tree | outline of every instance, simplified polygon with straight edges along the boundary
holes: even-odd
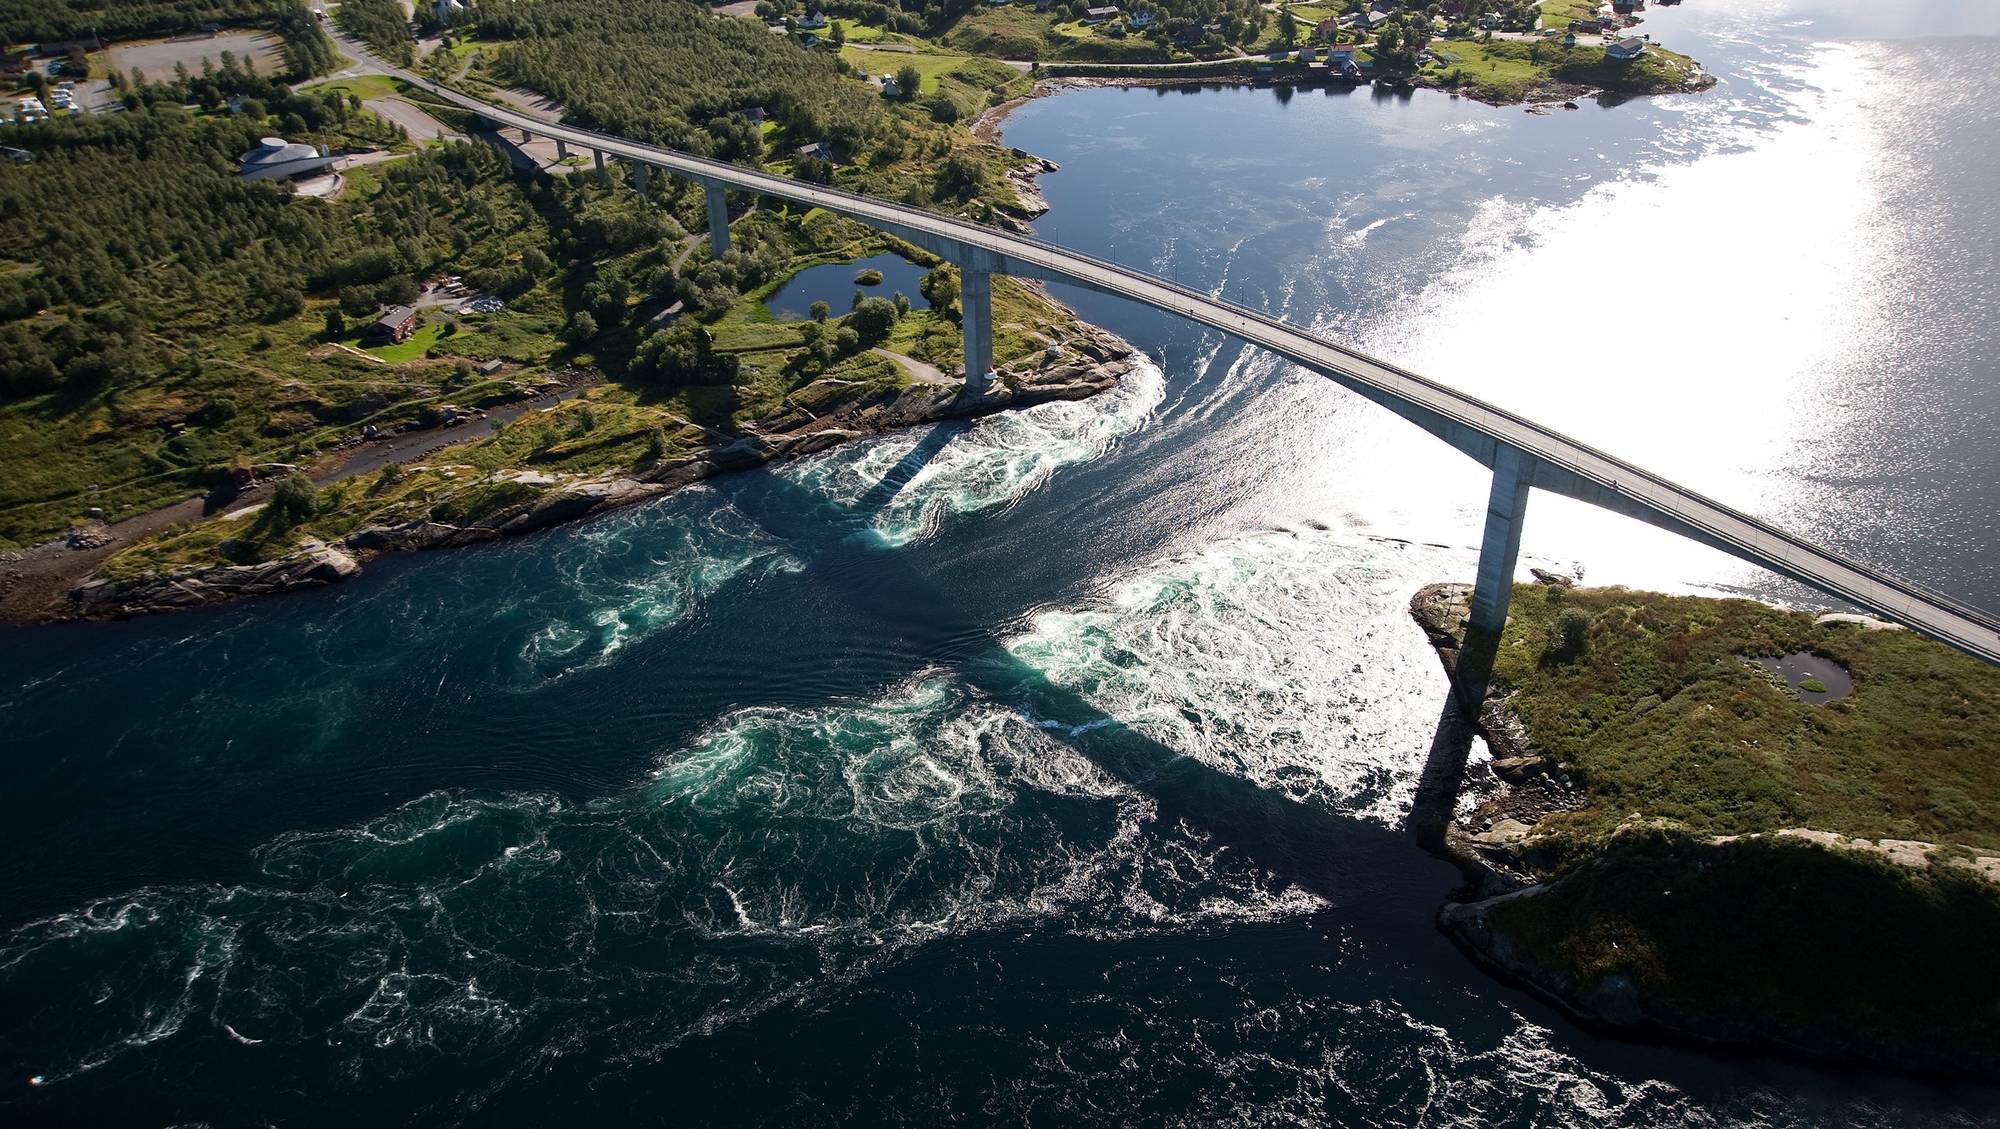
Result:
[[[598,332],[597,320],[586,310],[578,310],[570,318],[565,328],[564,337],[573,344],[582,344],[594,338]]]
[[[325,335],[328,340],[336,340],[345,335],[346,329],[346,324],[340,308],[336,306],[328,309],[325,320]]]
[[[317,508],[317,490],[309,479],[301,473],[293,472],[278,483],[273,493],[269,507],[275,521],[281,523],[281,528],[287,528],[311,517]]]
[[[933,312],[941,316],[948,316],[952,311],[959,295],[959,278],[956,270],[950,264],[941,264],[928,272],[920,282],[919,291],[928,303]]]
[[[861,345],[873,346],[886,339],[893,330],[898,318],[897,307],[888,300],[877,297],[868,297],[860,302],[846,320],[846,325],[854,330]]]
[[[547,274],[551,268],[552,264],[549,258],[541,249],[534,247],[529,247],[521,254],[521,265],[528,274],[538,278]]]
[[[1281,10],[1277,29],[1280,36],[1286,45],[1290,45],[1296,42],[1298,31],[1298,22],[1292,11],[1288,8]]]
[[[830,313],[830,305],[821,299],[812,303],[808,309],[813,322],[825,323]]]
[[[899,97],[906,101],[912,101],[918,96],[921,85],[921,71],[913,64],[903,64],[896,73],[896,83],[899,89]]]

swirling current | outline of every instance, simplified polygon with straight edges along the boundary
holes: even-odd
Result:
[[[1485,486],[1476,467],[1329,385],[1152,313],[1062,294],[1152,357],[1113,394],[860,443],[495,547],[382,559],[344,587],[147,621],[11,632],[1,649],[0,1116],[8,1125],[693,1124],[1979,1125],[1999,1120],[1994,1092],[1598,1039],[1471,967],[1431,925],[1455,872],[1418,850],[1402,824],[1433,748],[1465,739],[1434,656],[1405,611],[1415,587],[1470,574]],[[1977,598],[1991,580],[1995,339],[1971,297],[1932,324],[1908,316],[1912,295],[1994,293],[1992,246],[1979,176],[2000,168],[1991,97],[1896,98],[1908,78],[2000,94],[1957,9],[1917,5],[1947,38],[1903,41],[1842,5],[1716,3],[1649,17],[1725,80],[1713,94],[1536,116],[1436,96],[1089,89],[1038,99],[1008,122],[1008,141],[1057,159],[1044,235],[1251,303],[1414,364],[1936,585]],[[1808,601],[1799,590],[1623,522],[1536,499],[1527,556],[1602,580]],[[1827,223],[1856,234],[1844,268],[1899,282],[1864,294],[1771,267],[1821,254]],[[1636,240],[1673,285],[1603,295],[1606,255]],[[1711,341],[1755,325],[1783,339],[1724,372]],[[1764,278],[1753,319],[1739,277]]]

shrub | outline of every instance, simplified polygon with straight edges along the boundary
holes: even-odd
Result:
[[[866,268],[856,273],[854,280],[857,285],[866,286],[880,285],[883,281],[884,277],[881,271],[873,268]]]
[[[846,320],[846,325],[852,328],[861,344],[873,346],[886,339],[893,329],[899,316],[896,305],[882,298],[866,298],[858,304]]]
[[[279,482],[274,491],[270,505],[272,514],[287,527],[310,518],[317,508],[317,491],[310,479],[296,471]]]
[[[1553,661],[1566,661],[1580,655],[1587,642],[1591,619],[1589,615],[1577,608],[1566,608],[1549,623],[1543,657]]]

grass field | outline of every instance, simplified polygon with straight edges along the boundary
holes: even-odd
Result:
[[[422,358],[428,349],[437,344],[445,323],[433,320],[416,328],[405,341],[399,343],[375,345],[367,344],[358,332],[343,339],[343,344],[363,351],[382,360],[394,363],[416,360]]]
[[[1616,589],[1576,589],[1557,599],[1543,586],[1519,586],[1495,668],[1495,679],[1517,689],[1510,702],[1537,748],[1554,757],[1582,784],[1587,801],[1581,811],[1553,817],[1550,828],[1584,839],[1605,833],[1633,813],[1670,820],[1699,834],[1736,834],[1802,827],[1874,839],[1885,837],[2000,848],[2000,671],[1907,631],[1869,631],[1847,624],[1816,626],[1811,616],[1746,601],[1667,596]],[[1855,688],[1848,698],[1807,705],[1745,658],[1804,651],[1829,657],[1850,671]],[[1545,654],[1550,622],[1568,610],[1588,618],[1588,646],[1572,661],[1551,661]]]
[[[1815,623],[1814,617],[1748,601],[1518,585],[1493,674],[1536,751],[1554,758],[1580,790],[1580,808],[1540,819],[1532,836],[1548,873],[1540,893],[1489,904],[1488,921],[1511,945],[1509,961],[1567,997],[1619,1012],[1635,998],[1682,1030],[1829,1048],[1847,1056],[1988,1071],[2000,1069],[2000,963],[1976,958],[2000,927],[2000,886],[1957,862],[2000,851],[2000,671],[1911,632]],[[1811,705],[1747,659],[1808,651],[1843,665],[1854,682],[1849,696]],[[1773,834],[1790,828],[1944,845],[1925,865]],[[1564,616],[1581,623],[1581,650],[1557,645]]]
[[[403,83],[384,75],[367,74],[345,77],[316,84],[306,88],[318,92],[335,92],[345,95],[357,95],[365,100],[393,96],[405,88]]]

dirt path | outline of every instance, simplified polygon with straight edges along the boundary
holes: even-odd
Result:
[[[931,365],[900,353],[877,347],[870,350],[872,354],[891,360],[901,367],[913,382],[951,386],[959,384],[957,380]]]

